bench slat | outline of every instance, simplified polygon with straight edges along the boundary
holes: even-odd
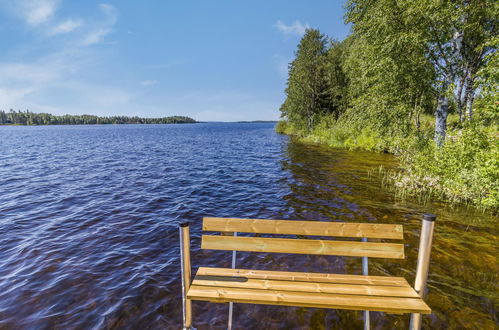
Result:
[[[419,298],[382,297],[378,296],[334,294],[326,293],[294,292],[288,291],[222,287],[210,287],[206,286],[192,285],[187,294],[187,299],[198,300],[205,300],[213,302],[228,302],[279,305],[342,309],[378,311],[396,313],[422,313],[426,314],[431,313],[430,308]]]
[[[338,237],[358,237],[390,239],[403,239],[403,225],[387,224],[353,223],[337,222],[304,221],[286,220],[273,220],[251,219],[203,217],[203,230],[208,231],[236,232],[276,234],[295,235],[327,236]]]
[[[404,258],[404,248],[403,244],[393,243],[383,243],[321,240],[309,239],[264,238],[258,237],[241,237],[202,235],[201,248],[205,249],[247,251],[252,252],[264,252],[283,253],[306,254],[348,256],[390,258]]]
[[[418,294],[411,287],[366,285],[350,284],[321,283],[294,281],[276,280],[254,279],[243,277],[212,276],[199,274],[194,278],[193,285],[213,287],[223,287],[272,290],[283,291],[296,291],[301,292],[324,293],[377,296],[394,297],[406,297],[419,298]]]
[[[197,275],[216,276],[228,276],[243,277],[255,279],[280,280],[325,283],[348,284],[370,285],[383,286],[388,286],[411,287],[404,277],[401,277],[362,275],[342,274],[313,273],[301,272],[272,271],[266,270],[255,270],[241,269],[223,268],[201,267],[198,270]]]

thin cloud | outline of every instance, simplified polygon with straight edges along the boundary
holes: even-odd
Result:
[[[64,34],[75,33],[76,40],[72,38],[64,39],[55,45],[58,47],[48,54],[35,56],[34,58],[15,61],[0,61],[0,99],[2,108],[29,109],[35,111],[46,111],[54,113],[66,113],[70,112],[79,113],[92,109],[96,112],[109,113],[117,108],[121,109],[131,104],[134,98],[134,91],[127,90],[107,85],[100,85],[87,81],[84,77],[85,73],[95,66],[101,57],[97,49],[82,47],[104,42],[104,37],[111,33],[118,16],[116,7],[106,4],[102,4],[97,7],[101,17],[93,19],[89,17],[84,19],[64,17],[59,17],[57,10],[61,1],[26,1],[21,4],[16,0],[6,4],[5,8],[15,17],[21,17],[34,32],[47,38]],[[63,95],[59,101],[54,95]],[[69,105],[67,99],[73,100]]]
[[[139,83],[143,86],[150,86],[155,85],[159,83],[157,80],[146,80]]]
[[[79,19],[54,19],[62,3],[62,0],[9,0],[1,1],[2,7],[15,16],[19,17],[34,31],[40,32],[47,37],[70,33],[83,25],[83,20]]]
[[[292,24],[288,25],[287,25],[280,20],[278,20],[274,26],[278,30],[285,35],[293,35],[302,36],[305,32],[305,31],[311,27],[307,24],[302,24],[299,20],[295,20]]]
[[[113,5],[105,3],[101,3],[100,5],[99,3],[99,8],[105,13],[110,16],[116,17],[117,12],[115,7]]]
[[[37,26],[47,22],[51,19],[58,8],[59,4],[59,0],[29,0],[23,1],[16,2],[16,9],[20,15],[24,18],[27,24],[31,26]]]
[[[68,19],[50,29],[47,34],[50,36],[58,35],[61,34],[65,34],[69,33],[83,25],[83,20],[78,20]]]
[[[7,105],[13,107],[21,100],[23,100],[26,96],[35,91],[35,89],[31,88],[10,88],[0,87],[0,98],[2,101],[2,105]]]
[[[114,6],[110,4],[103,3],[99,4],[99,9],[104,13],[105,17],[104,24],[109,25],[113,25],[117,22],[118,16],[118,11],[115,6]]]
[[[112,5],[104,3],[99,4],[99,9],[104,13],[105,17],[104,21],[100,23],[100,26],[95,29],[87,34],[83,39],[81,43],[82,46],[88,46],[96,44],[102,42],[105,37],[112,32],[112,26],[117,22],[118,14],[117,9]]]
[[[57,84],[64,84],[71,75],[77,70],[80,62],[76,54],[72,53],[57,53],[29,62],[0,62],[0,99],[2,99],[2,106],[15,107],[20,104],[27,106],[31,103],[33,95],[40,94]]]
[[[85,37],[81,43],[82,46],[88,46],[99,43],[103,38],[111,32],[111,28],[103,28],[93,31]]]
[[[6,109],[12,108],[17,109],[29,109],[35,111],[47,111],[61,114],[61,111],[77,113],[82,113],[89,108],[107,113],[118,107],[122,108],[128,105],[134,98],[133,91],[106,85],[98,85],[81,79],[81,74],[89,69],[98,57],[95,53],[81,49],[76,49],[71,51],[67,50],[28,62],[19,63],[15,62],[0,63],[0,98],[3,102],[0,106]],[[53,95],[69,95],[73,102],[68,105],[65,101],[59,102],[53,99]]]

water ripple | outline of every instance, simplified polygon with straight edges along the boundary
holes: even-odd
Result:
[[[194,125],[163,125],[0,127],[0,306],[0,328],[12,329],[79,328],[125,328],[178,329],[181,317],[178,233],[178,221],[192,222],[192,257],[194,266],[205,265],[230,266],[230,253],[199,250],[202,216],[226,216],[293,219],[400,222],[406,224],[408,259],[397,263],[373,262],[371,267],[374,273],[405,276],[412,281],[420,215],[427,207],[395,200],[365,173],[374,165],[394,163],[389,156],[332,151],[318,147],[300,145],[274,133],[272,124],[198,124]],[[497,278],[480,274],[494,271],[480,264],[479,260],[493,260],[494,249],[489,253],[477,253],[463,269],[456,269],[457,253],[466,254],[473,249],[457,239],[463,225],[456,220],[464,216],[465,212],[444,210],[441,241],[437,240],[435,258],[445,266],[435,266],[430,282],[430,303],[437,312],[426,321],[436,328],[456,325],[450,318],[457,308],[467,307],[468,324],[489,325],[494,323],[493,284]],[[360,313],[356,312],[267,306],[235,305],[235,325],[239,328],[292,328],[361,326]],[[238,267],[360,273],[360,263],[356,258],[316,257],[238,253]],[[197,302],[193,305],[197,329],[213,328],[222,329],[226,326],[227,306]],[[491,226],[467,225],[467,240],[481,242],[485,248],[496,234]],[[407,317],[373,313],[373,326],[390,327],[407,326]],[[478,299],[466,290],[453,291],[450,280],[460,289],[475,281],[471,291],[481,290]],[[451,271],[461,275],[451,280]]]

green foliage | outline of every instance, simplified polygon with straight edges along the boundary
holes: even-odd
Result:
[[[331,42],[326,48],[325,37],[318,30],[308,30],[298,46],[297,56],[290,66],[286,99],[281,108],[283,121],[276,126],[277,132],[293,135],[303,140],[342,148],[389,152],[401,156],[403,170],[390,177],[401,193],[412,193],[422,196],[440,196],[455,202],[466,202],[492,209],[498,208],[498,133],[499,103],[498,94],[499,70],[497,26],[499,14],[499,3],[489,0],[465,1],[436,1],[350,0],[347,4],[346,21],[352,24],[352,34],[341,42]]]
[[[486,57],[487,64],[478,73],[478,82],[482,89],[481,97],[477,101],[477,112],[476,110],[477,118],[475,118],[484,125],[499,124],[499,55],[497,51],[495,51],[488,54]],[[499,47],[499,36],[495,36],[489,40],[486,46],[497,50]]]
[[[442,148],[438,148],[432,143],[421,143],[405,155],[403,162],[406,171],[391,176],[397,187],[404,192],[414,193],[422,195],[429,194],[445,198],[453,202],[468,202],[484,208],[499,209],[499,141],[497,135],[497,127],[486,127],[471,121],[464,129],[454,131]]]
[[[434,80],[434,73],[433,68],[425,56],[425,46],[422,42],[418,32],[410,28],[405,12],[404,6],[398,2],[387,0],[379,1],[352,1],[348,2],[347,21],[354,23],[351,47],[345,62],[346,71],[350,81],[349,90],[351,105],[347,115],[355,120],[369,125],[381,135],[408,134],[411,125],[418,126],[418,119],[421,113],[432,113],[434,106],[433,100],[435,91],[432,84]]]
[[[183,116],[174,116],[159,118],[147,118],[120,116],[102,117],[91,115],[66,115],[58,116],[45,113],[35,113],[28,111],[17,111],[11,110],[7,112],[0,110],[0,125],[4,124],[25,125],[74,125],[97,124],[159,124],[182,123],[196,123],[195,119]]]
[[[317,115],[326,110],[327,106],[327,81],[325,71],[326,37],[317,30],[308,28],[298,47],[295,60],[289,66],[289,74],[286,91],[287,98],[281,107],[282,116],[286,118],[301,130],[309,132],[314,125]]]
[[[283,120],[277,123],[275,127],[275,131],[280,134],[286,134],[286,130],[287,122]]]
[[[333,147],[345,148],[353,150],[360,150],[383,151],[389,147],[379,137],[375,131],[368,127],[361,127],[355,126],[355,123],[350,123],[346,121],[335,119],[335,114],[326,114],[319,117],[318,123],[310,133],[306,134],[291,123],[286,121],[280,121],[276,126],[276,131],[281,134],[285,134],[294,136],[306,142],[324,144]]]
[[[326,107],[324,113],[330,113],[337,119],[345,112],[348,106],[348,89],[349,83],[348,78],[345,72],[344,63],[346,55],[347,56],[350,45],[350,39],[347,39],[343,42],[332,41],[325,55],[324,65],[324,69],[327,81],[326,80],[327,85],[326,98],[327,96]]]

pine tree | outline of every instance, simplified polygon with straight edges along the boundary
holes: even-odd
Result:
[[[295,60],[289,65],[289,74],[286,91],[287,97],[281,108],[282,116],[298,129],[309,132],[314,127],[314,121],[318,114],[327,111],[328,100],[328,84],[325,72],[326,37],[315,29],[307,29],[298,46]]]

